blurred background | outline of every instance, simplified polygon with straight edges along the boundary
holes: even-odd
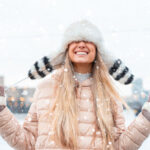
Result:
[[[55,53],[58,49],[60,45],[63,33],[67,26],[73,22],[83,19],[88,19],[98,26],[103,36],[105,48],[114,53],[115,57],[121,58],[130,69],[135,76],[134,84],[128,85],[122,85],[114,81],[117,89],[133,110],[130,114],[126,113],[127,119],[127,126],[141,110],[143,103],[148,100],[148,96],[150,92],[150,30],[150,0],[126,0],[124,1],[118,0],[46,0],[0,0],[0,84],[5,86],[8,90],[6,94],[7,96],[7,105],[18,119],[21,124],[32,102],[32,97],[36,87],[40,80],[33,81],[27,79],[16,85],[13,84],[27,77],[28,71],[33,63],[45,55],[50,55]],[[12,149],[0,137],[0,146],[3,149]],[[149,138],[143,145],[140,150],[148,150],[148,142]]]

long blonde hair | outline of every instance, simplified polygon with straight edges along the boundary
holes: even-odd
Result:
[[[65,147],[67,147],[73,149],[77,149],[78,143],[77,144],[78,128],[78,121],[77,123],[78,110],[76,100],[76,89],[75,80],[73,79],[74,73],[73,66],[69,58],[68,53],[66,50],[66,56],[65,60],[64,67],[66,70],[62,72],[59,78],[59,84],[62,86],[57,88],[56,93],[55,102],[47,114],[52,113],[53,113],[53,121],[51,120],[50,124],[52,124],[54,132],[54,136],[50,137],[51,138],[57,143]],[[114,123],[113,114],[115,110],[114,109],[114,105],[116,104],[116,100],[121,101],[124,105],[125,103],[119,95],[114,87],[106,66],[102,60],[101,56],[99,51],[96,51],[96,57],[94,62],[93,63],[92,71],[93,83],[92,90],[94,98],[94,102],[96,110],[94,111],[96,112],[97,124],[102,134],[103,150],[108,149],[113,150],[114,141],[114,137],[112,133],[112,128],[114,127]]]

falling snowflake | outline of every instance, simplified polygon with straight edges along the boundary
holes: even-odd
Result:
[[[84,119],[87,120],[87,116],[84,116]]]
[[[100,135],[100,131],[98,131],[97,130],[96,135]]]
[[[22,95],[28,95],[28,91],[27,90],[23,90]]]
[[[51,131],[47,134],[49,135],[53,135],[54,133],[54,131]]]
[[[28,119],[29,122],[32,120],[30,116]]]
[[[99,69],[99,66],[96,66],[96,69]]]
[[[68,72],[68,69],[66,68],[64,68],[64,72]]]
[[[111,145],[113,143],[109,141],[108,144]]]
[[[92,132],[95,132],[95,129],[93,127]]]

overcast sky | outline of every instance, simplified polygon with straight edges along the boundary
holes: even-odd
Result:
[[[35,61],[45,55],[54,53],[60,45],[63,32],[66,27],[72,22],[83,19],[88,19],[98,26],[103,35],[105,48],[114,53],[115,57],[121,58],[132,71],[136,78],[142,77],[144,84],[144,88],[150,89],[150,18],[150,0],[76,0],[4,0],[0,0],[0,69],[1,67],[0,75],[5,75],[5,84],[9,86],[14,83],[23,78],[26,77],[28,70]],[[38,82],[34,82],[27,80],[19,85],[26,86],[34,86]]]

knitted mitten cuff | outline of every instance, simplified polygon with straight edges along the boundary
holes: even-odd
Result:
[[[2,105],[6,106],[6,98],[4,96],[0,96],[0,105]]]
[[[145,102],[142,108],[142,113],[145,118],[150,121],[150,102]]]
[[[145,102],[142,108],[142,111],[144,109],[148,111],[149,113],[150,111],[150,102]]]

